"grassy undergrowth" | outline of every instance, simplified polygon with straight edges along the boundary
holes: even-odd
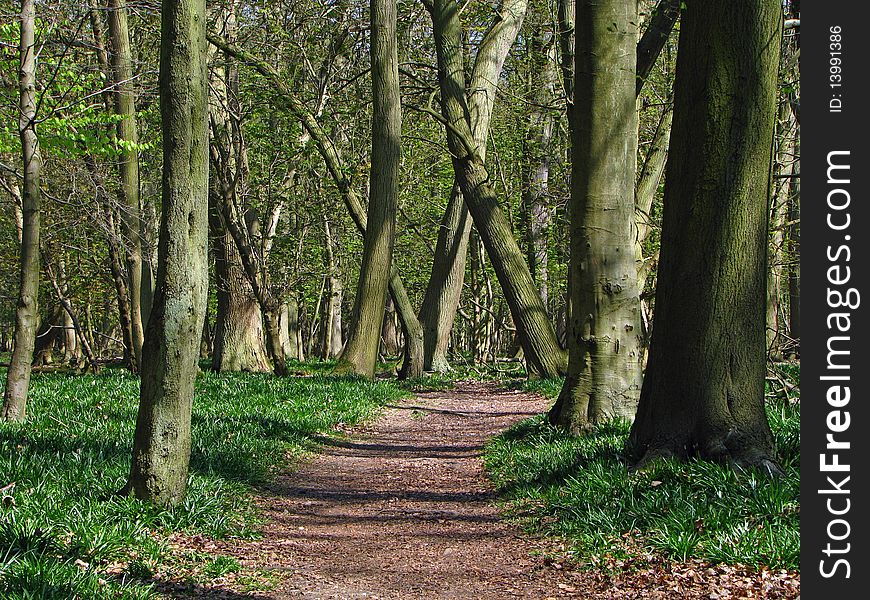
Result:
[[[5,599],[54,598],[155,598],[147,582],[154,573],[189,575],[185,562],[201,562],[202,556],[181,556],[168,545],[172,531],[216,537],[254,537],[259,523],[251,505],[252,486],[268,481],[278,467],[316,446],[319,437],[372,416],[382,404],[407,394],[392,383],[317,375],[283,379],[264,375],[203,373],[198,379],[193,418],[193,445],[188,496],[182,505],[171,509],[158,509],[112,494],[122,486],[128,471],[138,396],[138,379],[119,371],[102,375],[35,374],[32,380],[27,423],[0,425],[0,488],[6,487],[0,507],[0,597]],[[216,563],[201,570],[207,576],[227,567]]]
[[[780,369],[768,396],[768,417],[776,439],[779,456],[787,476],[774,480],[753,471],[739,472],[730,467],[703,461],[657,463],[650,471],[629,474],[622,449],[629,430],[628,423],[611,422],[587,436],[574,438],[547,424],[544,414],[520,423],[489,443],[484,456],[489,474],[507,501],[507,513],[530,531],[565,539],[578,563],[596,564],[608,559],[642,559],[653,552],[678,561],[694,558],[717,563],[742,564],[760,567],[799,569],[799,405],[788,399],[797,395],[795,369]],[[531,381],[526,388],[556,398],[561,381]],[[787,386],[777,385],[790,380]]]

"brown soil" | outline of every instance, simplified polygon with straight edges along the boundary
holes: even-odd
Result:
[[[480,456],[484,442],[515,422],[546,410],[548,401],[534,395],[500,389],[491,384],[463,383],[451,391],[425,393],[387,409],[380,419],[355,430],[350,438],[325,438],[323,452],[278,480],[258,500],[268,522],[262,540],[217,546],[219,552],[236,555],[246,567],[280,573],[278,588],[257,597],[328,599],[460,599],[493,600],[513,598],[553,599],[571,597],[594,598],[701,598],[786,597],[799,595],[799,585],[789,573],[754,574],[731,568],[710,569],[698,563],[656,563],[628,573],[578,572],[561,563],[555,541],[531,539],[500,519],[495,495],[483,472]],[[252,597],[230,592],[232,585],[199,590],[196,594],[237,598]]]

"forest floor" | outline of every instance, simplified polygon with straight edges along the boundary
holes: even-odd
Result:
[[[164,594],[235,599],[247,598],[378,599],[433,599],[444,598],[489,600],[513,598],[555,599],[560,598],[773,598],[798,596],[800,588],[787,578],[698,562],[655,561],[626,569],[611,565],[606,569],[580,570],[564,559],[558,540],[531,537],[500,518],[496,495],[482,467],[481,454],[487,440],[517,422],[544,411],[550,402],[536,394],[506,389],[493,383],[461,382],[452,390],[421,392],[415,397],[387,406],[380,417],[352,430],[348,436],[322,438],[323,450],[261,491],[257,501],[266,523],[261,540],[217,540],[178,537],[178,547],[232,556],[245,568],[273,575],[275,588],[262,592],[237,592],[231,580],[195,589],[163,589]]]

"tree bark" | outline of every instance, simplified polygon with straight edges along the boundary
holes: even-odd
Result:
[[[462,50],[462,38],[457,3],[453,0],[435,0],[432,11],[438,61],[438,70],[443,118],[455,173],[476,227],[485,246],[512,314],[530,373],[541,377],[552,377],[565,373],[566,363],[565,353],[560,347],[523,254],[513,235],[511,226],[490,184],[490,177],[478,152],[471,129],[471,117],[466,99]]]
[[[22,238],[20,250],[20,264],[19,295],[16,309],[14,345],[7,376],[2,413],[2,418],[7,421],[21,421],[25,419],[38,316],[40,224],[40,176],[42,161],[36,129],[36,71],[35,16],[34,0],[21,0],[21,13],[19,91],[19,136],[21,141],[24,178],[22,200]]]
[[[232,371],[271,372],[264,341],[263,322],[260,306],[244,271],[236,244],[223,226],[219,213],[210,216],[211,234],[214,249],[217,308],[212,356],[212,369],[219,372]],[[215,201],[213,211],[219,211],[219,201]]]
[[[120,219],[121,229],[126,256],[128,285],[134,365],[137,369],[141,368],[141,356],[144,339],[142,300],[141,212],[139,190],[138,138],[134,97],[132,86],[133,73],[127,14],[126,0],[108,0],[108,16],[111,69],[111,81],[114,88],[115,113],[120,117],[117,126],[117,140],[120,147],[120,154],[118,164],[121,182],[119,189]]]
[[[242,274],[246,277],[253,297],[257,301],[265,330],[265,346],[275,374],[280,376],[287,375],[286,361],[279,320],[280,305],[272,290],[266,263],[268,252],[267,245],[256,243],[263,238],[258,234],[259,220],[253,210],[244,208],[243,201],[248,176],[247,151],[241,131],[240,110],[238,99],[238,69],[234,55],[226,58],[227,64],[214,70],[219,74],[211,80],[214,99],[210,112],[211,158],[213,173],[212,197],[216,204],[221,221],[219,227],[227,233],[235,248],[226,250],[229,258],[238,256]],[[239,333],[249,342],[258,336],[256,315],[247,310],[247,316],[235,325]],[[231,39],[235,37],[236,21],[234,3],[224,11],[222,24],[226,35]],[[233,301],[239,305],[246,301],[243,297]],[[239,349],[247,354],[247,349]]]
[[[683,0],[659,0],[650,18],[647,26],[637,45],[636,52],[637,57],[636,70],[636,95],[640,95],[643,87],[660,53],[667,41],[679,17]]]
[[[633,418],[642,379],[643,342],[635,254],[636,233],[634,198],[637,146],[637,115],[635,99],[635,55],[637,11],[635,3],[618,0],[598,1],[576,0],[577,33],[574,111],[574,137],[572,141],[572,188],[570,210],[571,313],[568,342],[569,358],[568,374],[556,405],[550,412],[550,420],[576,434],[610,418]]]
[[[327,360],[340,356],[344,344],[342,330],[342,319],[341,310],[343,298],[343,287],[333,249],[334,245],[330,224],[328,220],[324,220],[325,246],[325,254],[327,273],[325,291],[327,298],[325,304],[322,322],[323,328],[322,359]]]
[[[373,107],[370,188],[366,232],[359,280],[350,332],[337,369],[352,372],[367,377],[373,377],[376,366],[393,250],[398,196],[399,167],[401,156],[401,101],[399,85],[396,30],[396,0],[371,0],[371,70]]]
[[[199,348],[207,297],[208,167],[208,81],[205,32],[206,16],[205,0],[164,0],[161,10],[160,100],[163,147],[162,212],[158,251],[157,287],[144,345],[139,409],[137,418],[130,476],[123,491],[157,505],[173,505],[182,501],[186,489],[191,443],[190,434],[191,412]]]
[[[767,224],[771,166],[771,143],[774,131],[782,6],[774,0],[754,0],[737,3],[691,2],[683,12],[676,73],[674,119],[666,176],[661,252],[656,293],[656,310],[649,362],[628,447],[640,466],[661,456],[699,457],[760,466],[776,472],[773,440],[763,407],[766,366],[765,307]]]
[[[548,281],[548,243],[551,214],[549,191],[549,179],[552,154],[552,141],[556,120],[550,106],[555,101],[557,76],[556,68],[555,37],[543,31],[532,38],[530,63],[529,92],[532,102],[526,134],[523,141],[524,173],[522,201],[526,233],[526,250],[530,271],[537,284],[544,306],[548,307],[549,294]]]

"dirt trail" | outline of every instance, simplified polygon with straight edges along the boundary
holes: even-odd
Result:
[[[346,440],[327,440],[321,454],[272,485],[263,507],[271,524],[258,544],[257,568],[286,570],[288,575],[272,598],[365,599],[468,598],[483,599],[568,597],[573,590],[563,575],[544,559],[530,556],[530,543],[514,528],[499,520],[492,490],[483,472],[480,455],[486,440],[516,422],[546,409],[546,400],[519,392],[501,390],[492,385],[472,383],[447,392],[429,392],[387,408],[384,415]]]
[[[696,560],[679,563],[659,560],[625,571],[620,566],[576,572],[553,560],[553,541],[531,539],[499,518],[494,492],[484,473],[480,456],[485,442],[514,423],[545,410],[548,402],[538,396],[502,389],[493,384],[463,382],[450,391],[426,393],[387,408],[379,419],[355,430],[349,439],[324,438],[322,451],[287,475],[280,476],[257,500],[266,521],[262,540],[209,543],[209,550],[236,556],[247,568],[281,573],[279,586],[268,593],[234,593],[230,583],[196,591],[195,595],[241,600],[248,598],[288,599],[381,600],[450,599],[499,600],[517,598],[556,600],[570,597],[605,600],[636,598],[665,599],[795,598],[800,595],[799,576],[784,572],[759,574],[742,568],[709,565]]]

